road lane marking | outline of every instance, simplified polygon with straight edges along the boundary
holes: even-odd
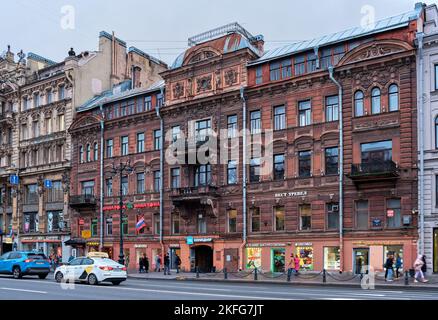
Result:
[[[9,288],[3,287],[1,288],[0,289],[0,290],[4,290],[15,291],[23,292],[32,293],[47,294],[49,292],[41,291],[31,290],[25,289]]]

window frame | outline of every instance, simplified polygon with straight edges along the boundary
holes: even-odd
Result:
[[[394,112],[399,111],[400,108],[399,87],[395,82],[388,87],[388,111],[390,112]],[[396,99],[396,103],[395,110],[392,102],[393,102],[392,98],[395,97]],[[392,91],[392,88],[396,88],[395,91]]]
[[[325,121],[328,122],[332,122],[339,121],[339,96],[337,95],[331,95],[333,96],[329,96],[325,97]],[[328,100],[333,99],[336,98],[336,103],[330,102]]]
[[[273,106],[274,122],[274,131],[286,130],[286,106],[284,105]],[[282,109],[282,113],[281,111]]]
[[[298,152],[298,176],[301,178],[308,178],[312,176],[312,151],[310,150],[303,150]],[[305,168],[301,165],[304,161],[308,161],[309,163],[309,167],[308,174],[303,175],[302,172],[304,171],[301,169]],[[308,153],[308,156],[305,158],[302,156],[304,153]]]
[[[237,233],[237,218],[238,214],[237,209],[231,209],[227,210],[227,232],[230,233]],[[230,213],[231,213],[235,214],[234,218],[232,218],[230,217]],[[231,222],[234,221],[233,227],[234,229],[231,228],[232,225]]]
[[[354,117],[361,117],[365,115],[364,95],[364,94],[362,90],[357,90],[354,94]],[[358,107],[359,105],[361,109],[361,114],[358,114]],[[360,94],[360,98],[359,96]],[[360,102],[360,105],[359,104]]]
[[[129,154],[129,136],[127,135],[125,136],[121,136],[120,141],[120,152],[121,156],[128,156]],[[127,139],[126,140],[126,141],[123,140]]]
[[[312,208],[311,204],[300,204],[298,209],[299,217],[299,230],[302,231],[307,231],[307,232],[312,230]],[[309,226],[306,228],[304,228],[304,223],[303,217],[310,217],[308,223]],[[309,208],[309,213],[305,212],[307,213],[303,214],[303,209],[304,207]]]
[[[339,147],[337,146],[333,147],[328,147],[324,149],[324,157],[325,171],[325,175],[338,175],[339,173]],[[328,168],[333,164],[329,163],[329,160],[335,158],[336,156],[336,172],[329,172]],[[333,150],[336,149],[337,151],[335,156],[331,154],[329,156],[327,150]]]
[[[355,230],[369,230],[370,228],[370,211],[369,213],[370,205],[369,200],[358,200],[354,201],[354,224]],[[359,222],[358,215],[360,213],[365,213],[365,211],[364,209],[358,210],[358,204],[361,203],[365,203],[367,204],[366,208],[367,218],[367,226],[361,227],[359,227],[358,222]]]
[[[286,157],[284,153],[280,154],[275,154],[273,157],[273,180],[278,181],[284,180],[285,178],[286,169],[285,166],[285,161]],[[281,175],[279,174],[280,170],[277,170],[277,165],[281,165],[280,164],[282,165]],[[277,159],[278,157],[282,157],[282,161],[278,161]]]
[[[273,224],[274,228],[274,232],[285,232],[286,230],[286,211],[285,206],[276,206],[273,208],[274,218],[274,222]],[[281,213],[282,213],[282,228],[279,228],[278,214]]]
[[[138,172],[136,175],[136,193],[139,194],[144,194],[146,190],[145,189],[145,173],[143,172]],[[138,179],[141,177],[142,175],[142,179]],[[140,183],[141,181],[141,185]]]
[[[308,100],[303,100],[298,102],[298,111],[299,127],[303,127],[307,126],[312,125],[312,106],[311,99],[306,99]]]
[[[137,153],[141,153],[145,152],[145,133],[143,132],[138,132],[136,136],[137,144]],[[142,139],[139,138],[142,136]]]
[[[380,114],[382,113],[381,96],[381,89],[378,87],[374,87],[371,92],[371,114],[376,115],[376,114]],[[378,105],[378,111],[377,113],[375,109]]]

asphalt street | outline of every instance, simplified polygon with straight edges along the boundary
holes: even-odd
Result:
[[[16,280],[5,276],[0,278],[0,300],[394,300],[438,300],[438,290],[363,290],[359,288],[322,287],[308,286],[291,286],[271,284],[194,282],[186,281],[156,280],[139,280],[129,279],[119,286],[107,285],[92,286],[85,284],[76,284],[72,286],[58,284],[52,279],[41,280],[31,277]]]

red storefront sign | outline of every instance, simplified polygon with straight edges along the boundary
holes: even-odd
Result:
[[[391,217],[390,218],[394,217],[394,210],[388,209],[387,212],[387,217]]]
[[[79,220],[79,225],[84,225],[84,220],[85,219],[81,218]]]
[[[157,202],[150,202],[148,203],[142,203],[134,204],[134,209],[149,208],[159,207],[161,203]],[[103,211],[111,211],[120,210],[120,205],[112,205],[110,206],[105,206],[103,207]],[[126,205],[123,205],[123,209],[127,209]]]

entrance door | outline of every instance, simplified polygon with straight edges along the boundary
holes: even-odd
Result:
[[[177,270],[177,265],[176,260],[177,254],[180,258],[181,253],[179,252],[182,251],[178,248],[172,248],[170,249],[170,253],[171,269]]]
[[[225,258],[224,267],[227,268],[227,272],[237,272],[238,270],[238,249],[226,249],[225,248],[224,253]]]
[[[364,267],[365,273],[368,273],[369,263],[369,249],[367,248],[362,248],[358,249],[354,249],[353,252],[353,265],[355,274],[360,274],[362,270],[362,267]]]
[[[194,248],[195,254],[195,266],[198,266],[199,270],[199,272],[208,273],[212,271],[213,263],[213,250],[211,247],[207,246],[199,246]]]

